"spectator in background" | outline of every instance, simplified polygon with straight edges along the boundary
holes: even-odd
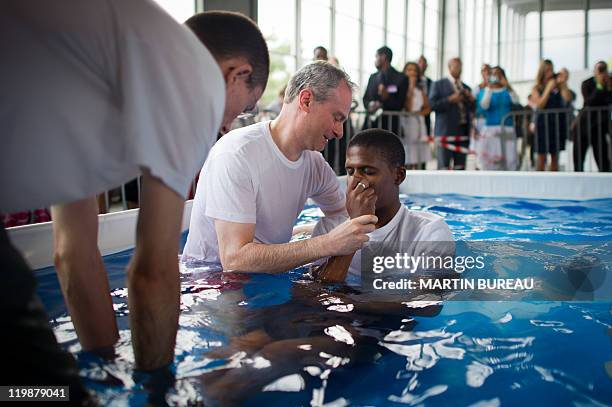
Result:
[[[585,111],[579,116],[573,151],[574,167],[576,171],[583,171],[584,159],[589,146],[593,147],[594,156],[600,171],[605,172],[610,172],[610,166],[609,147],[606,135],[611,135],[609,124],[609,111],[601,108],[612,105],[612,83],[606,62],[600,61],[596,63],[593,76],[582,82],[581,89],[584,102],[584,108],[590,108],[594,111]]]
[[[571,95],[571,99],[570,101],[566,101],[564,100],[565,107],[571,108],[573,109],[574,108],[574,104],[576,100],[577,95],[576,94],[573,90],[569,88],[569,71],[565,68],[561,68],[558,74],[558,81],[568,84],[568,88],[569,92]]]
[[[482,113],[485,121],[484,128],[477,145],[476,155],[478,168],[482,170],[517,170],[517,150],[513,119],[511,117],[506,119],[502,126],[502,120],[512,109],[512,105],[518,103],[518,97],[509,84],[504,70],[497,66],[491,69],[491,74],[487,81],[487,86],[479,92],[477,104]]]
[[[480,92],[486,89],[488,85],[489,78],[491,74],[492,69],[490,65],[486,63],[484,63],[481,67],[481,74],[482,80],[473,90],[474,97],[476,98]]]
[[[287,85],[285,84],[279,91],[276,98],[266,106],[264,112],[269,114],[271,116],[270,119],[274,119],[281,111],[284,99],[285,90]]]
[[[326,48],[322,46],[318,46],[314,48],[313,53],[313,61],[321,60],[326,61],[328,61],[328,52]]]
[[[425,91],[425,95],[429,95],[430,90],[433,82],[430,78],[425,75],[426,71],[428,67],[428,63],[426,57],[423,55],[421,55],[418,60],[417,63],[419,67],[420,73],[420,86]],[[431,117],[429,112],[428,114],[424,116],[427,134],[428,136],[432,134],[431,131]]]
[[[371,116],[364,121],[364,128],[377,127],[392,131],[395,135],[400,135],[399,115],[390,117],[386,114],[379,118],[380,108],[384,111],[401,111],[404,106],[408,84],[407,77],[403,74],[394,69],[391,65],[393,54],[391,49],[385,45],[377,50],[375,58],[375,66],[378,71],[370,76],[365,93],[363,97],[363,104]]]
[[[568,119],[567,113],[551,112],[547,113],[546,110],[566,108],[571,101],[572,96],[567,85],[566,78],[555,74],[551,60],[542,60],[539,67],[536,78],[536,83],[531,92],[532,98],[537,108],[535,147],[537,155],[536,166],[537,171],[545,171],[548,153],[551,158],[549,171],[558,171],[558,158],[559,152],[565,149],[568,127],[567,123]]]
[[[475,115],[473,135],[470,140],[470,150],[478,151],[480,147],[479,144],[483,133],[485,124],[484,114],[477,101],[475,111]],[[476,86],[472,90],[474,98],[477,100],[482,97],[483,94],[488,85],[489,78],[491,74],[491,66],[485,62],[481,67],[481,73],[482,81]],[[480,169],[477,161],[477,169]]]
[[[473,114],[475,100],[470,88],[461,81],[462,63],[460,58],[454,58],[448,61],[449,76],[433,83],[429,97],[432,110],[436,112],[436,117],[434,133],[438,144],[438,169],[447,169],[464,170],[468,150],[471,121]]]
[[[425,169],[427,161],[431,160],[431,152],[427,138],[427,129],[425,123],[424,116],[429,115],[430,111],[429,103],[427,95],[421,85],[420,79],[421,75],[418,64],[414,62],[408,62],[405,66],[403,72],[408,78],[408,87],[405,105],[405,110],[411,114],[401,118],[402,133],[403,137],[401,138],[405,151],[405,162],[407,169]]]

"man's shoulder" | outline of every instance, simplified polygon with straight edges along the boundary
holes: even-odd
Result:
[[[268,124],[267,120],[266,122],[260,122],[230,131],[218,140],[211,151],[211,154],[230,153],[240,155],[255,149],[260,149],[265,140],[264,139],[267,135],[266,127]]]
[[[594,77],[590,77],[582,81],[582,86],[590,86],[594,85],[595,81],[595,79]]]
[[[441,229],[445,230],[449,230],[448,226],[442,216],[429,212],[415,211],[405,208],[405,215],[403,221],[403,228],[416,228],[418,232],[427,231],[428,233],[432,233],[437,230]]]

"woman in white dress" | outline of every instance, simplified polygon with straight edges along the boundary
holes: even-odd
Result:
[[[417,63],[413,62],[408,62],[405,66],[403,72],[409,78],[409,83],[404,110],[410,114],[401,117],[402,135],[402,142],[404,146],[406,158],[406,165],[407,169],[425,169],[426,164],[432,157],[431,149],[429,143],[424,117],[431,112],[427,95],[419,84],[420,73],[420,69]]]

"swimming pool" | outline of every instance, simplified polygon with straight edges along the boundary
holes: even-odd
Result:
[[[373,312],[351,291],[320,287],[303,278],[301,269],[282,275],[227,275],[198,266],[182,273],[181,316],[175,358],[176,382],[165,396],[168,403],[181,405],[225,396],[224,402],[251,405],[431,405],[612,404],[612,302],[482,302],[450,301],[439,304],[414,304],[398,313],[389,308],[386,316]],[[445,217],[457,240],[554,240],[561,245],[573,242],[600,242],[612,239],[612,199],[574,201],[412,194],[401,199],[410,209],[431,211]],[[61,298],[56,276],[51,267],[38,271],[39,293],[48,310],[59,342],[77,356],[86,385],[97,393],[103,404],[143,404],[150,395],[139,378],[133,378],[133,359],[129,336],[124,269],[131,251],[105,257],[121,338],[117,348],[119,357],[111,364],[82,353]],[[252,332],[266,332],[268,347],[257,348]],[[319,211],[311,206],[303,212],[300,221],[316,220]],[[230,338],[241,338],[229,348]]]

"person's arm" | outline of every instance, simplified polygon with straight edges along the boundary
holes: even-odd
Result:
[[[491,101],[492,96],[492,92],[490,88],[488,86],[484,91],[483,96],[480,100],[479,104],[481,109],[485,110],[489,110]]]
[[[555,86],[556,81],[552,78],[547,84],[541,96],[535,87],[532,91],[532,97],[535,102],[537,108],[541,109],[545,108],[552,90]]]
[[[376,89],[373,89],[374,85],[374,77],[375,76],[371,75],[368,80],[367,87],[366,85],[366,90],[363,97],[363,104],[365,109],[369,111],[369,103],[374,100],[374,98],[372,94],[376,92]]]
[[[145,170],[143,177],[142,200],[136,232],[136,247],[128,269],[129,313],[132,336],[132,340],[137,368],[143,370],[151,370],[167,365],[173,361],[179,313],[180,289],[178,255],[184,199]]]
[[[457,103],[461,98],[460,94],[456,92],[450,95],[443,95],[440,88],[443,82],[442,81],[438,81],[433,83],[431,91],[429,97],[432,110],[436,112],[443,112],[448,111],[452,104]]]
[[[574,98],[572,92],[568,87],[566,82],[564,82],[559,86],[561,95],[564,101],[568,104],[572,103]]]
[[[373,231],[377,218],[373,215],[369,215],[350,220],[340,225],[327,234],[309,239],[281,244],[263,244],[254,242],[255,224],[250,224],[231,222],[214,219],[219,247],[219,253],[223,269],[228,271],[276,273],[287,271],[323,257],[353,253],[359,249],[369,239],[365,234]]]
[[[431,111],[432,110],[430,106],[428,97],[425,91],[421,89],[421,90],[423,97],[423,105],[419,113],[419,114],[423,116],[427,116]]]
[[[118,332],[107,277],[98,247],[98,205],[96,197],[51,207],[54,238],[54,263],[65,301],[80,342],[84,350],[96,352],[104,356],[112,356],[114,343],[118,340]]]
[[[409,84],[404,105],[407,112],[412,112],[412,106],[414,91],[415,91],[416,85],[415,81],[411,78],[409,78]]]
[[[358,219],[363,216],[373,215],[375,212],[375,206],[377,198],[374,189],[370,187],[365,179],[360,180],[355,177],[351,177],[347,187],[347,211],[351,219]],[[317,280],[327,283],[336,283],[345,281],[349,268],[356,251],[338,256],[333,256],[315,272]]]

